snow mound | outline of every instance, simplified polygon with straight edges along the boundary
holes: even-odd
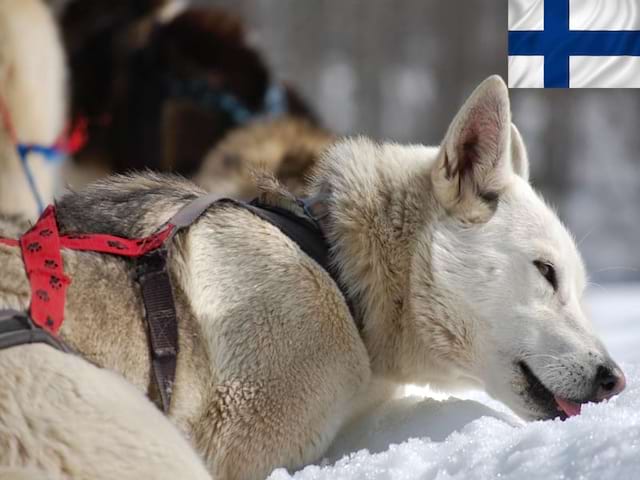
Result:
[[[564,421],[559,420],[524,423],[512,415],[506,408],[482,394],[472,394],[465,400],[451,398],[442,401],[413,397],[389,401],[343,431],[332,445],[321,465],[313,465],[291,474],[283,469],[274,470],[268,480],[376,479],[429,480],[467,479],[596,480],[640,478],[640,350],[636,347],[640,332],[640,287],[635,286],[627,290],[592,295],[590,299],[596,327],[602,334],[614,358],[619,361],[627,377],[627,388],[620,396],[601,404],[590,404],[583,407],[582,414]]]
[[[333,466],[309,466],[291,476],[284,469],[274,470],[269,480],[283,480],[293,478],[301,480],[344,479],[471,479],[538,479],[542,480],[567,479],[621,479],[640,478],[640,368],[623,365],[629,381],[628,389],[620,396],[606,403],[585,405],[582,415],[565,420],[542,421],[523,424],[474,401],[456,399],[443,401],[406,399],[390,402],[375,412],[369,428],[361,426],[358,432],[347,432],[346,446],[352,441],[370,442],[369,451],[363,449],[344,457]],[[400,444],[382,445],[389,440],[407,442]],[[338,456],[335,444],[330,455]],[[383,453],[369,453],[384,449]]]

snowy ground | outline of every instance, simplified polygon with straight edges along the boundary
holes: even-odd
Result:
[[[425,393],[417,389],[409,389],[410,396],[384,405],[367,418],[341,434],[320,466],[310,466],[291,475],[282,468],[273,472],[268,480],[373,479],[530,479],[551,480],[631,479],[640,478],[640,284],[595,288],[588,297],[595,325],[613,357],[620,363],[627,377],[628,385],[624,393],[608,403],[583,407],[581,415],[562,422],[558,420],[524,424],[500,404],[479,393],[470,393],[462,397],[436,400],[416,395]]]

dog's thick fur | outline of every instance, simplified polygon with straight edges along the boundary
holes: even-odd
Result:
[[[202,480],[210,478],[201,460],[173,425],[136,389],[115,373],[94,366],[77,356],[60,352],[46,345],[27,345],[0,351],[0,479],[2,467],[34,469],[32,476],[18,478],[67,479],[138,479],[142,478],[167,479],[185,478]]]
[[[0,95],[6,104],[19,141],[23,143],[34,143],[48,146],[53,144],[64,128],[66,112],[66,73],[65,56],[53,16],[46,4],[41,0],[0,0]],[[33,218],[37,216],[37,206],[20,163],[15,145],[0,120],[0,211],[9,214],[20,214]],[[28,160],[34,175],[34,180],[45,203],[52,201],[59,175],[57,167],[49,164],[39,154],[30,154]]]
[[[323,222],[337,267],[365,329],[359,332],[341,293],[329,275],[275,227],[230,204],[211,208],[197,223],[177,237],[170,254],[180,325],[180,354],[170,415],[201,453],[215,479],[262,479],[276,466],[295,468],[320,457],[343,424],[373,403],[392,394],[396,384],[429,383],[442,388],[468,386],[482,387],[526,418],[549,418],[560,414],[556,407],[538,400],[520,366],[524,361],[551,394],[580,402],[593,399],[594,379],[600,365],[616,368],[590,328],[579,304],[585,282],[583,267],[573,241],[555,215],[534,192],[527,182],[528,163],[522,140],[511,123],[506,85],[494,76],[481,85],[457,114],[440,148],[378,144],[362,138],[342,141],[328,150],[315,177],[313,191],[328,196],[328,215]],[[143,392],[151,385],[148,349],[139,293],[127,262],[110,256],[64,251],[65,269],[74,281],[69,288],[62,337],[90,360],[121,373]],[[97,183],[58,202],[58,221],[63,232],[102,232],[135,237],[149,234],[202,191],[184,180],[149,175],[117,177]],[[26,309],[30,294],[19,251],[0,246],[0,261],[5,267],[0,278],[0,305]],[[541,275],[534,262],[553,263],[558,276],[555,287]]]
[[[306,119],[298,117],[287,116],[276,119],[254,122],[244,127],[233,130],[206,156],[201,169],[194,181],[206,190],[231,197],[249,199],[256,197],[259,193],[255,175],[260,172],[266,172],[275,176],[288,191],[301,197],[308,187],[308,181],[322,153],[336,139],[333,135]]]

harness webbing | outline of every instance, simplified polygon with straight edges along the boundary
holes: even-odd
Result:
[[[171,228],[159,247],[137,257],[137,280],[140,285],[149,335],[149,340],[153,374],[160,398],[163,411],[167,413],[170,407],[177,364],[177,355],[179,351],[178,332],[178,323],[173,292],[168,265],[168,250],[166,245],[169,240],[182,229],[189,226],[199,218],[207,208],[220,199],[218,195],[210,194],[195,199],[182,208],[169,220],[168,224]]]
[[[12,246],[20,246],[32,293],[31,298],[30,313],[34,323],[48,334],[57,335],[64,318],[64,309],[66,289],[71,280],[64,274],[61,248],[112,254],[136,259],[137,280],[140,285],[148,330],[152,369],[164,413],[169,412],[177,365],[178,343],[178,324],[168,263],[168,242],[182,229],[191,225],[214,203],[225,202],[245,209],[273,225],[298,244],[301,249],[329,273],[342,292],[359,329],[363,330],[337,274],[329,259],[329,250],[322,231],[315,218],[309,214],[305,207],[305,218],[284,208],[264,204],[257,201],[246,203],[210,194],[197,198],[186,205],[154,234],[144,238],[132,239],[103,234],[59,234],[54,206],[49,206],[35,225],[18,240],[0,238],[0,243]],[[34,338],[29,334],[20,338]]]
[[[10,310],[0,310],[0,350],[26,344],[43,343],[62,351],[71,353],[71,351],[58,337],[35,325],[26,313]]]
[[[55,206],[48,206],[35,225],[17,240],[0,238],[0,243],[20,247],[31,289],[31,299],[29,313],[35,325],[56,336],[63,322],[66,290],[71,281],[64,273],[61,252],[62,248],[113,254],[137,259],[137,279],[140,285],[149,335],[152,368],[161,399],[163,412],[167,413],[169,409],[177,362],[178,344],[177,320],[170,277],[167,267],[168,250],[165,245],[179,230],[190,225],[212,204],[219,200],[219,196],[205,195],[189,203],[155,233],[147,237],[136,239],[130,239],[104,234],[76,234],[60,235],[55,216]]]
[[[64,273],[60,247],[60,237],[53,207],[49,206],[35,225],[20,238],[20,247],[22,251],[25,268],[30,284],[32,294],[30,308],[30,315],[36,325],[53,334],[57,333],[63,321],[66,290],[70,280]]]

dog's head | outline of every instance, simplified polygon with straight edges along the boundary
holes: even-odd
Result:
[[[454,119],[439,150],[431,172],[433,195],[444,212],[429,231],[431,282],[439,297],[456,308],[455,316],[464,318],[464,330],[471,340],[472,360],[468,366],[469,376],[483,384],[489,394],[502,401],[523,417],[532,419],[574,415],[579,412],[581,403],[601,401],[619,393],[625,386],[624,376],[593,331],[583,305],[586,276],[582,260],[572,237],[555,214],[528,183],[528,158],[521,136],[511,122],[507,88],[499,77],[491,77],[477,88]]]

